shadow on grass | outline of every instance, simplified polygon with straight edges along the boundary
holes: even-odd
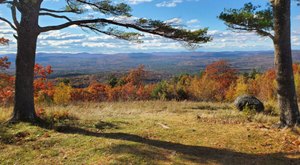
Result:
[[[99,121],[99,122],[95,124],[95,126],[96,128],[101,130],[106,129],[119,129],[119,127],[115,124],[109,122]]]
[[[156,147],[140,144],[136,144],[130,143],[132,144],[117,144],[113,145],[110,147],[105,149],[101,148],[102,152],[105,150],[110,154],[114,155],[114,160],[112,161],[116,164],[158,164],[158,162],[169,162],[170,160],[167,156],[173,152],[169,151],[166,152],[166,151],[162,149]]]
[[[61,133],[72,134],[78,134],[88,136],[118,140],[122,140],[131,142],[135,142],[152,146],[162,149],[168,150],[177,153],[183,159],[193,162],[198,163],[207,163],[228,164],[232,165],[236,164],[238,165],[243,164],[289,164],[293,165],[300,164],[300,160],[286,157],[286,153],[259,154],[250,154],[237,152],[225,149],[212,148],[208,147],[187,145],[176,143],[158,140],[148,139],[137,135],[125,133],[102,133],[94,132],[80,128],[76,127],[68,126],[59,126],[61,127],[56,127],[56,131]],[[131,148],[133,153],[139,154],[135,148]],[[294,153],[295,155],[300,153]]]
[[[183,108],[185,109],[200,110],[209,110],[213,111],[220,110],[225,110],[232,109],[231,107],[226,105],[227,106],[218,106],[204,105],[200,105],[196,106]]]

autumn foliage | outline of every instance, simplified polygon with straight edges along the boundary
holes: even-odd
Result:
[[[116,101],[126,101],[149,100],[182,100],[205,101],[224,101],[231,102],[237,97],[244,94],[249,94],[254,95],[264,101],[272,101],[276,100],[276,88],[275,73],[274,68],[261,73],[254,70],[249,73],[241,74],[228,63],[228,61],[222,60],[209,64],[200,74],[194,75],[184,74],[176,76],[169,80],[165,80],[155,83],[145,83],[148,73],[143,65],[131,70],[125,75],[119,78],[112,76],[106,83],[93,81],[87,88],[78,88],[72,87],[68,81],[49,80],[49,76],[53,73],[51,66],[44,66],[36,64],[34,69],[35,73],[34,87],[35,99],[35,103],[46,104],[55,104],[66,105],[73,102],[93,102]],[[10,66],[7,56],[0,59],[0,103],[5,105],[12,103],[14,94],[14,77],[5,72]],[[295,81],[298,98],[300,97],[300,65],[295,63],[293,67],[295,76]]]
[[[34,84],[35,101],[38,102],[43,102],[47,100],[50,102],[53,96],[53,83],[50,81],[48,81],[48,77],[53,71],[50,66],[44,67],[42,65],[36,64],[34,70],[35,77]],[[4,104],[5,105],[9,104],[13,102],[14,92],[14,80],[15,80],[14,76],[12,76],[6,73],[6,70],[10,68],[11,63],[9,62],[7,57],[1,57],[0,60],[0,103]]]
[[[50,81],[49,82],[48,77],[53,71],[50,65],[45,67],[39,64],[35,64],[34,69],[34,78],[35,76],[34,85],[34,90],[35,102],[40,103],[52,103],[53,98],[54,94],[54,89],[53,82]]]
[[[12,102],[14,94],[14,77],[6,73],[6,70],[10,67],[11,63],[9,62],[7,57],[0,57],[0,104],[8,105],[11,101]]]
[[[0,45],[7,45],[9,41],[9,40],[2,37],[1,39],[0,37]]]
[[[200,77],[194,77],[193,81],[192,82],[192,86],[190,89],[193,94],[194,92],[194,97],[197,98],[201,98],[204,100],[212,100],[221,101],[225,99],[226,93],[231,85],[231,84],[235,83],[238,77],[237,76],[237,70],[233,69],[228,62],[224,60],[220,60],[220,61],[213,62],[213,63],[207,66],[202,76]],[[195,91],[193,90],[196,89]]]
[[[114,77],[106,84],[95,82],[91,83],[90,86],[84,89],[74,89],[71,94],[71,100],[74,101],[117,101],[140,100],[144,100],[151,99],[151,85],[144,85],[143,81],[146,76],[146,72],[143,65],[142,65],[137,68],[132,70],[125,76],[119,79]]]

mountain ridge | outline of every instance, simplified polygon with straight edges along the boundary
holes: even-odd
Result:
[[[101,53],[97,54],[87,53],[46,53],[42,52],[37,54],[36,62],[43,65],[52,65],[56,75],[73,74],[90,74],[101,73],[125,72],[140,65],[145,65],[146,69],[150,71],[174,75],[182,73],[196,73],[205,68],[206,65],[215,61],[223,59],[228,60],[233,67],[243,72],[251,70],[255,68],[261,72],[273,67],[273,62],[274,58],[273,51],[226,51],[222,52],[164,52],[142,53],[128,53],[106,54]],[[1,56],[8,56],[12,62],[11,73],[15,69],[14,64],[15,58],[15,54],[9,54],[5,55],[0,55]],[[293,53],[294,62],[300,62],[300,50],[295,50]]]

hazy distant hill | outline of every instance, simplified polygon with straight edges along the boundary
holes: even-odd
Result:
[[[273,51],[253,51],[251,52],[180,52],[174,53],[166,52],[150,53],[106,54],[91,54],[87,53],[69,54],[43,53],[39,53],[37,56],[37,63],[45,65],[52,65],[55,71],[56,75],[74,75],[83,74],[106,73],[124,72],[141,64],[144,64],[148,70],[160,73],[171,75],[183,73],[195,73],[204,68],[208,64],[216,60],[225,59],[229,61],[233,66],[241,71],[248,71],[254,68],[262,71],[267,69],[273,67]],[[294,62],[300,62],[300,51],[294,51],[293,54],[294,58]],[[9,57],[12,62],[15,60],[15,55],[10,54]],[[12,68],[14,70],[14,63]]]

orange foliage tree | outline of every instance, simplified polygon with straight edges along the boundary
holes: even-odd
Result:
[[[131,83],[131,84],[136,86],[140,86],[142,85],[145,78],[146,78],[146,74],[145,67],[144,65],[141,65],[136,68],[137,69],[132,69],[126,77],[124,77],[125,82],[127,83]]]
[[[146,94],[145,93],[148,89],[143,87],[144,85],[144,79],[147,77],[144,65],[141,65],[135,69],[130,70],[130,72],[124,77],[119,80],[118,86],[115,87],[108,90],[108,97],[110,101],[116,101],[120,100],[124,101],[131,100],[141,100],[140,96],[142,95],[144,99],[149,96],[150,98],[150,93]]]
[[[258,76],[257,77],[252,83],[250,89],[250,91],[252,91],[254,95],[258,96],[261,99],[265,101],[270,100],[275,100],[277,96],[276,87],[276,78],[275,69],[271,69]]]
[[[90,94],[90,98],[89,96],[88,100],[93,101],[105,101],[109,98],[108,97],[109,86],[105,85],[106,84],[97,83],[93,83],[87,88],[89,89],[87,89]]]
[[[49,75],[53,73],[52,67],[48,65],[48,66],[45,67],[39,64],[35,64],[34,71],[35,78],[34,83],[34,87],[35,101],[40,102],[52,102],[52,100],[54,92],[53,84],[52,82],[48,80]]]
[[[71,93],[71,101],[91,101],[95,102],[100,101],[117,101],[140,100],[147,100],[151,98],[151,93],[154,85],[144,85],[144,79],[146,78],[146,74],[145,67],[142,65],[137,68],[130,70],[128,74],[122,78],[118,79],[114,77],[113,83],[109,82],[109,84],[104,84],[96,82],[91,83],[88,88],[82,89],[74,89]]]
[[[195,77],[192,82],[191,85],[190,91],[193,92],[194,90],[194,96],[201,100],[214,100],[221,101],[225,99],[226,93],[227,91],[230,87],[232,83],[235,83],[238,77],[237,74],[237,70],[232,68],[230,64],[225,60],[220,60],[207,65],[207,66],[203,74],[200,78]],[[203,98],[198,98],[201,97]]]
[[[237,77],[237,70],[232,68],[228,62],[229,61],[223,60],[218,61],[214,62],[206,67],[204,74],[204,76],[207,76],[208,78],[213,80],[216,81],[222,90],[226,90],[231,84],[231,83],[236,81]],[[222,92],[223,94],[223,91]]]

